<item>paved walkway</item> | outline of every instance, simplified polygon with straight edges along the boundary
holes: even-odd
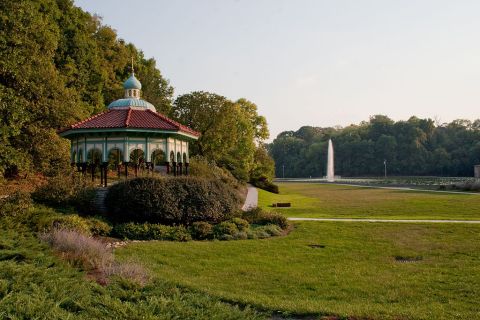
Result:
[[[248,185],[248,190],[247,197],[246,197],[244,205],[243,204],[242,210],[245,211],[251,208],[256,208],[258,205],[258,191],[254,186],[250,185]]]
[[[353,218],[310,218],[292,217],[287,220],[294,221],[329,221],[352,222],[376,222],[399,223],[452,223],[475,224],[480,224],[480,220],[427,220],[413,219],[409,220],[403,219],[365,219],[361,218],[357,219]]]

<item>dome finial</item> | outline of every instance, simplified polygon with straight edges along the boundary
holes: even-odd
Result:
[[[131,58],[131,70],[132,74],[134,74],[134,70],[133,59],[133,55]]]

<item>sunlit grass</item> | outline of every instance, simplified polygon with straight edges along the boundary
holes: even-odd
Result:
[[[290,217],[317,217],[340,218],[377,218],[400,219],[455,219],[480,220],[480,195],[454,194],[382,189],[309,183],[279,183],[280,189],[280,194],[273,194],[259,189],[259,206],[266,208],[277,202],[288,202],[292,203],[292,208],[275,208],[275,210],[281,212]]]
[[[156,242],[134,244],[118,251],[117,255],[123,258],[135,257],[151,268],[157,277],[225,299],[252,304],[266,309],[297,313],[331,314],[372,317],[376,319],[472,319],[480,317],[477,301],[480,294],[480,226],[472,225],[384,224],[372,223],[316,222],[296,223],[296,228],[289,236],[264,240],[253,240],[222,242],[190,242],[186,243]]]

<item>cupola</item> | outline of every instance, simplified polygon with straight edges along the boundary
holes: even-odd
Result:
[[[125,98],[129,98],[140,99],[140,91],[142,87],[140,81],[136,78],[134,73],[132,72],[131,76],[124,82],[125,96]]]

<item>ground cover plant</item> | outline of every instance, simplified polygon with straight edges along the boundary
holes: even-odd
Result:
[[[31,208],[13,215],[5,214],[0,215],[0,319],[7,319],[206,319],[263,319],[267,316],[246,306],[241,307],[231,304],[222,302],[218,299],[167,283],[155,276],[143,287],[139,281],[132,281],[131,276],[137,275],[138,268],[130,263],[111,265],[111,257],[97,241],[91,246],[92,239],[76,232],[47,233],[41,236],[46,242],[39,241],[38,235],[33,229],[37,223],[30,218],[37,216],[43,217],[55,211],[48,209],[32,209],[37,211],[30,214]],[[87,279],[87,270],[106,264],[111,266],[109,276],[113,276],[108,284],[100,285],[95,281]],[[52,245],[56,253],[47,246],[47,241]],[[89,266],[86,262],[95,263]]]
[[[280,189],[280,194],[274,194],[259,190],[259,205],[264,208],[269,208],[273,203],[282,202],[292,202],[292,208],[274,208],[279,212],[291,217],[346,218],[376,218],[399,219],[457,219],[480,220],[480,195],[439,193],[399,190],[394,190],[311,183],[279,183]]]
[[[210,242],[156,242],[132,244],[117,251],[117,257],[127,259],[135,257],[150,267],[151,271],[163,279],[227,300],[251,304],[264,309],[280,311],[285,314],[335,315],[346,318],[350,316],[362,319],[472,319],[480,317],[477,298],[480,294],[480,242],[478,225],[317,222],[300,222],[288,236],[254,241]]]

